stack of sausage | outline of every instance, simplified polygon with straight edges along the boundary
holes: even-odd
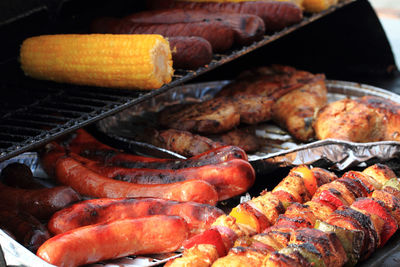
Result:
[[[240,205],[231,212],[230,224],[225,223],[225,227],[235,231],[233,247],[225,244],[229,251],[222,255],[227,255],[219,258],[217,253],[209,253],[210,257],[204,261],[204,253],[200,253],[203,262],[208,261],[208,266],[240,266],[244,265],[267,266],[353,266],[359,261],[365,260],[378,248],[383,246],[396,231],[400,222],[400,183],[393,172],[386,166],[377,164],[366,168],[363,172],[351,171],[345,173],[342,177],[317,188],[315,181],[304,185],[301,191],[291,190],[292,196],[302,196],[299,200],[306,200],[304,193],[313,198],[306,202],[292,202],[286,209],[285,213],[275,217],[272,225],[265,224],[267,213],[254,204],[261,196],[250,201],[252,209],[246,209]],[[209,245],[205,242],[199,242],[194,244],[185,252],[183,257],[170,262],[168,266],[183,266],[187,259],[192,261],[197,259],[197,251],[215,251],[215,245]],[[278,191],[284,184],[280,183],[271,193]],[[244,228],[251,229],[250,233],[236,230]],[[221,233],[221,241],[226,235],[227,231]]]
[[[179,3],[179,7],[168,8],[134,13],[122,18],[100,18],[94,21],[91,26],[92,32],[101,33],[128,34],[159,34],[168,38],[171,48],[174,68],[193,69],[206,65],[212,60],[213,53],[225,52],[234,47],[248,45],[263,38],[264,34],[281,30],[288,26],[298,23],[302,18],[302,11],[296,4],[276,1],[269,2],[248,2],[224,3],[200,5],[193,7],[189,5],[185,7],[184,2]]]

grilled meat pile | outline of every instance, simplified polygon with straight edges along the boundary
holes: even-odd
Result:
[[[320,108],[326,104],[327,91],[325,85],[325,77],[321,73],[316,75],[287,66],[274,65],[269,67],[260,67],[256,69],[243,72],[237,79],[223,88],[214,98],[200,103],[175,105],[167,107],[159,112],[158,121],[154,127],[146,127],[142,134],[137,132],[136,140],[146,142],[188,156],[192,156],[205,151],[205,150],[223,145],[234,145],[242,148],[247,152],[255,152],[263,142],[255,134],[253,126],[259,123],[271,120],[289,131],[294,138],[302,141],[306,141],[314,137],[312,122],[314,115]]]
[[[366,96],[356,99],[344,99],[329,104],[322,108],[318,114],[314,123],[315,134],[318,139],[324,139],[331,138],[356,142],[363,142],[390,141],[388,140],[400,141],[400,104],[389,100],[374,96]]]
[[[354,266],[357,262],[365,260],[378,248],[383,247],[393,234],[397,231],[400,220],[400,183],[394,172],[385,165],[377,164],[366,168],[363,172],[353,171],[348,171],[339,178],[321,169],[309,168],[302,166],[292,169],[288,176],[270,192],[265,192],[260,196],[239,205],[228,216],[223,215],[218,218],[213,225],[219,231],[227,249],[224,257],[220,257],[215,261],[209,258],[210,264],[205,266],[348,266]],[[176,265],[171,261],[168,266],[184,266],[186,252],[182,258],[178,260]],[[193,245],[188,253],[192,259],[198,247]]]

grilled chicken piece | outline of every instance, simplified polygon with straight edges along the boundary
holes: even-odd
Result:
[[[326,139],[330,138],[356,142],[370,142],[383,140],[385,130],[383,119],[376,110],[370,108],[364,104],[352,99],[344,99],[328,104],[319,111],[313,126],[317,139]]]
[[[332,138],[356,142],[373,142],[385,140],[389,140],[400,141],[400,104],[394,102],[389,100],[374,96],[365,96],[357,99],[344,99],[329,104],[322,108],[318,114],[313,126],[315,130],[317,139],[323,139]]]
[[[298,203],[294,202],[296,203],[293,203],[287,208],[285,213],[279,216],[276,225],[286,225],[286,226],[290,225],[294,226],[298,228],[305,227],[312,228],[314,225],[316,221],[316,217],[310,208],[306,205]]]
[[[217,143],[220,143],[226,145],[231,145],[236,146],[242,148],[246,152],[255,152],[260,148],[261,144],[261,139],[256,136],[255,129],[251,127],[243,127],[241,128],[237,128],[221,134],[217,135],[210,135],[206,137],[210,139]]]
[[[381,116],[383,121],[385,125],[385,130],[383,140],[389,140],[400,141],[400,104],[390,100],[374,96],[365,96],[358,100],[358,102],[364,104],[369,108],[375,110]]]
[[[261,266],[264,267],[312,267],[311,263],[303,256],[302,256],[300,252],[296,251],[289,252],[287,253],[275,251],[265,258]]]
[[[268,251],[261,249],[257,249],[246,247],[235,247],[230,250],[227,256],[220,258],[213,263],[212,267],[224,267],[228,266],[232,267],[253,266],[261,266],[264,258],[268,255]]]
[[[375,190],[372,194],[372,198],[375,199],[382,201],[387,209],[391,214],[395,220],[396,220],[398,225],[400,225],[400,199],[387,191],[383,190]]]
[[[303,203],[310,200],[312,198],[311,197],[305,186],[303,179],[300,175],[294,172],[289,172],[288,176],[277,185],[272,191],[273,193],[281,191],[288,193],[293,197],[295,202],[298,202]]]
[[[207,101],[190,105],[176,106],[167,107],[160,112],[159,121],[161,125],[178,130],[184,130],[192,132],[211,134],[223,132],[232,129],[240,123],[240,115],[235,106],[230,98],[221,97],[219,98],[214,98]]]
[[[171,260],[167,262],[164,266],[167,267],[206,267],[211,266],[213,262],[217,260],[219,256],[216,248],[214,245],[206,244],[200,244],[192,247],[184,251],[182,257]]]
[[[235,81],[225,86],[218,94],[218,96],[256,95],[259,96],[269,97],[275,100],[293,90],[300,88],[304,82],[314,77],[314,75],[305,71],[299,71],[292,67],[279,65],[274,65],[267,67],[260,67],[242,72]]]
[[[306,141],[314,137],[314,130],[312,127],[312,123],[315,115],[322,107],[326,105],[327,99],[327,90],[325,84],[325,75],[316,75],[314,78],[304,83],[302,87],[286,94],[279,98],[274,105],[272,118],[275,123],[286,129],[295,139],[302,141]]]
[[[172,129],[168,129],[166,130],[154,130],[153,135],[149,135],[148,137],[151,144],[174,152],[187,157],[191,157],[205,152],[218,147],[223,146],[223,144],[219,142],[215,141],[203,136],[191,133],[191,132]]]

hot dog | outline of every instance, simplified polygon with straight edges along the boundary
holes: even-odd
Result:
[[[39,219],[47,219],[55,212],[67,206],[68,205],[80,200],[80,195],[70,187],[66,186],[58,186],[53,188],[31,189],[23,189],[10,187],[0,183],[0,203],[15,209],[22,210],[31,214]]]
[[[0,228],[7,231],[21,244],[31,251],[35,253],[41,244],[50,238],[50,234],[44,225],[40,221],[30,214],[20,210],[14,209],[10,207],[4,205],[0,205]]]
[[[204,66],[210,63],[212,59],[212,47],[209,41],[201,37],[193,36],[189,37],[181,36],[175,37],[169,37],[168,39],[170,47],[172,54],[173,65],[174,69],[196,69],[200,67]]]
[[[115,198],[126,197],[156,197],[179,201],[192,201],[214,205],[218,200],[218,194],[215,188],[207,182],[199,180],[192,180],[168,184],[161,184],[143,185],[114,180],[101,175],[91,170],[76,160],[70,157],[65,157],[58,160],[56,164],[56,178],[61,183],[70,186],[80,193],[84,195],[95,197]]]
[[[259,16],[248,14],[229,13],[231,14],[221,13],[213,13],[200,9],[194,10],[174,8],[164,9],[139,12],[127,16],[123,19],[136,23],[158,23],[162,24],[183,23],[188,23],[206,21],[211,21],[222,22],[233,29],[235,33],[235,43],[239,45],[247,45],[262,38],[265,31],[265,26],[263,21]]]
[[[303,17],[302,9],[293,3],[288,2],[270,1],[272,2],[264,1],[242,2],[223,2],[219,3],[215,2],[193,2],[175,1],[168,7],[181,8],[188,10],[202,9],[212,13],[213,12],[241,13],[257,15],[264,20],[266,32],[272,32],[281,30],[286,27],[292,25],[301,21]]]
[[[136,23],[126,19],[102,18],[93,21],[91,27],[93,32],[120,34],[159,34],[165,37],[190,36],[195,36],[204,38],[211,44],[213,52],[223,52],[231,48],[234,42],[234,30],[221,21],[203,21],[187,23],[182,22],[178,23],[165,24],[149,23]]]
[[[1,172],[1,182],[8,186],[27,189],[43,188],[44,186],[34,180],[32,172],[30,168],[26,165],[21,163],[15,162],[16,163],[11,163],[6,166]]]
[[[130,255],[149,254],[173,252],[179,248],[184,240],[188,238],[188,230],[186,222],[181,218],[177,216],[154,215],[145,217],[130,219],[122,219],[103,224],[98,224],[77,228],[66,233],[54,236],[45,242],[37,251],[37,255],[46,261],[57,266],[78,266],[103,260],[117,258]]]
[[[101,198],[82,201],[55,213],[48,222],[49,231],[54,234],[59,234],[80,227],[92,224],[103,223],[119,219],[130,218],[134,218],[152,215],[174,215],[182,217],[187,223],[191,235],[199,233],[209,228],[216,218],[225,213],[221,210],[214,206],[192,202],[182,202],[153,198],[134,199],[132,198],[119,198],[115,199],[107,198]]]
[[[167,170],[128,168],[100,165],[78,156],[71,155],[75,160],[79,161],[92,171],[105,177],[128,182],[139,185],[164,184],[170,184],[184,181],[201,180],[213,185],[218,193],[218,199],[221,201],[246,192],[253,184],[255,180],[255,171],[249,162],[239,159],[233,159],[225,162],[197,167],[185,168],[173,170]]]
[[[176,169],[202,166],[227,161],[233,159],[240,159],[247,160],[247,154],[241,148],[233,146],[225,146],[214,148],[187,159],[163,159],[140,156],[122,152],[114,148],[107,146],[100,142],[83,130],[78,130],[72,140],[63,147],[56,143],[51,143],[46,146],[46,150],[41,155],[41,163],[49,176],[54,176],[55,163],[59,157],[66,155],[67,150],[105,165],[132,168],[167,169]]]

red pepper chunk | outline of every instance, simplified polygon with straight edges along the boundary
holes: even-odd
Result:
[[[201,244],[210,244],[215,246],[217,250],[220,257],[222,257],[226,255],[227,254],[227,250],[223,241],[221,234],[215,229],[208,229],[203,232],[192,237],[184,241],[182,245],[184,248],[186,250],[196,245]]]
[[[398,226],[396,221],[387,209],[385,208],[384,203],[378,200],[369,198],[358,198],[351,206],[358,209],[363,210],[370,214],[373,214],[383,219],[385,222],[381,233],[379,233],[381,240],[380,247],[384,246],[384,245],[397,230]]]
[[[318,195],[311,201],[315,201],[326,204],[327,205],[334,208],[334,210],[335,210],[341,206],[348,204],[346,203],[340,198],[331,191],[329,190],[324,190],[318,193]]]

